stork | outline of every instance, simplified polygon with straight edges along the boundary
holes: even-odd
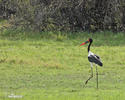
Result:
[[[90,37],[88,40],[80,45],[81,46],[86,44],[89,43],[88,48],[88,59],[90,63],[91,67],[91,76],[86,80],[85,85],[87,84],[89,80],[93,77],[93,62],[96,66],[96,72],[97,86],[97,90],[98,88],[98,74],[97,65],[102,66],[103,66],[103,62],[102,64],[100,57],[96,55],[90,51],[90,47],[93,41]]]

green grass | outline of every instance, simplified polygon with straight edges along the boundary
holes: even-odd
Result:
[[[125,99],[125,85],[124,87],[125,79],[125,71],[124,73],[125,65],[125,34],[121,33],[112,35],[114,34],[110,32],[96,33],[97,34],[78,33],[74,33],[74,35],[62,33],[55,32],[55,34],[52,32],[41,33],[27,32],[23,32],[19,30],[15,31],[11,30],[5,30],[0,33],[0,100],[13,100],[13,98],[8,98],[8,96],[12,94],[17,95],[22,95],[22,98],[16,98],[16,100],[75,100],[121,100]],[[99,75],[99,90],[96,89],[96,82],[95,67],[94,70],[94,79],[90,80],[86,87],[83,87],[85,80],[89,77],[90,73],[90,65],[87,58],[87,45],[80,47],[79,45],[83,42],[89,38],[89,37],[93,38],[94,42],[90,50],[101,57],[104,65],[103,67],[98,67]]]

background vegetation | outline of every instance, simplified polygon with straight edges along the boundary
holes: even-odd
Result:
[[[121,31],[125,31],[125,1],[123,0],[0,0],[0,18],[7,19],[9,19],[12,25],[24,28],[29,29],[40,31],[54,31],[52,30],[61,31],[91,31],[93,32],[98,31],[111,30],[115,32]]]

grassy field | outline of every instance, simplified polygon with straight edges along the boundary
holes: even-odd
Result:
[[[93,34],[83,33],[74,33],[74,35],[68,34],[69,35],[54,32],[55,34],[51,32],[41,33],[24,32],[9,30],[5,30],[0,33],[0,100],[59,100],[121,100],[125,99],[125,57],[125,34],[121,33],[113,35],[111,32],[106,32]],[[94,41],[91,48],[91,51],[98,55],[102,58],[103,63],[104,67],[98,67],[99,77],[99,90],[96,89],[96,82],[95,67],[94,70],[94,78],[83,88],[85,80],[89,77],[90,73],[90,65],[87,58],[88,55],[87,50],[87,45],[80,48],[80,44],[88,39],[90,36]],[[21,98],[11,98],[12,95],[21,96]]]

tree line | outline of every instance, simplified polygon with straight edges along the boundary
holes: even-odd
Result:
[[[125,31],[125,0],[0,0],[0,19],[7,19],[16,27],[28,28],[29,29],[41,31],[54,31],[52,30],[61,31],[91,31],[93,32],[98,31],[111,30],[117,32],[121,31]]]

